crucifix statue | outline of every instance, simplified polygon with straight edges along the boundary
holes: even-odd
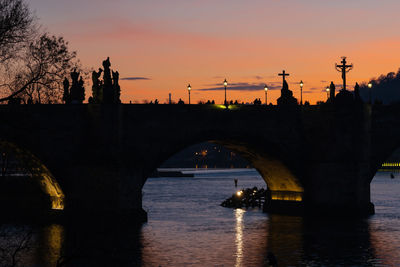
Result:
[[[283,83],[285,83],[286,79],[285,80],[286,76],[289,76],[291,74],[287,74],[284,69],[281,74],[280,72],[278,75],[281,76],[283,76]]]
[[[346,90],[346,73],[353,69],[353,64],[347,65],[346,66],[347,60],[346,62],[346,57],[342,57],[342,62],[341,60],[342,65],[335,64],[335,67],[337,71],[342,73],[343,85],[343,89]]]

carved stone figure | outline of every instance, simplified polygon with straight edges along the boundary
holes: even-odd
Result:
[[[114,72],[114,71],[112,72],[113,80],[114,98],[114,103],[116,103],[116,104],[121,102],[120,99],[120,92],[119,77],[119,73],[118,71]]]
[[[65,104],[70,104],[71,101],[69,88],[70,84],[68,79],[66,77],[63,82],[64,93],[63,94],[63,100]]]
[[[357,82],[354,88],[354,99],[356,103],[356,104],[360,104],[363,103],[362,99],[360,95],[360,87],[358,83]]]
[[[285,79],[283,82],[283,86],[281,90],[281,97],[278,98],[277,102],[279,106],[296,106],[297,104],[297,99],[293,97],[293,93],[289,88],[288,84]]]
[[[112,80],[111,75],[110,67],[111,65],[109,57],[108,56],[107,60],[103,61],[104,72],[103,79],[104,84],[103,87],[103,103],[109,104],[114,103],[114,93]]]
[[[100,78],[101,75],[103,71],[100,67],[98,72],[94,71],[92,73],[92,84],[93,82],[92,89],[92,103],[96,103],[98,104],[102,103],[103,94],[102,89]]]
[[[330,98],[331,102],[333,102],[335,98],[335,92],[336,88],[332,80],[331,83],[329,87],[330,89],[330,95],[329,100]]]
[[[84,82],[82,78],[82,76],[79,80],[80,73],[75,70],[77,69],[74,69],[71,73],[72,84],[70,90],[70,99],[72,104],[82,104],[85,98],[85,90],[83,86]]]

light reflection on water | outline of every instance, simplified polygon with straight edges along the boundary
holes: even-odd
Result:
[[[35,228],[30,250],[24,251],[20,266],[37,267],[41,266],[46,267],[55,266],[60,257],[68,259],[66,266],[212,266],[268,266],[267,253],[272,251],[277,258],[279,266],[400,266],[400,200],[398,196],[400,191],[400,179],[389,179],[388,174],[378,174],[371,185],[372,199],[376,207],[377,214],[368,219],[358,220],[344,220],[340,217],[328,219],[304,218],[295,216],[267,215],[256,209],[230,209],[219,207],[220,203],[238,189],[255,186],[262,187],[264,183],[257,173],[251,172],[239,173],[203,174],[194,178],[167,178],[149,179],[144,189],[144,206],[149,212],[149,221],[140,230],[121,228],[104,228],[93,225],[82,225],[80,221],[73,227],[66,227],[57,224]],[[19,239],[30,227],[14,226],[7,226],[6,229],[19,230],[10,236]],[[239,187],[234,188],[233,178],[239,178]],[[0,247],[5,244],[0,237]]]
[[[245,212],[245,210],[241,209],[236,209],[235,211],[236,225],[236,237],[235,241],[236,245],[236,261],[235,266],[238,267],[242,266],[243,250],[243,216]]]
[[[64,226],[57,224],[53,224],[48,226],[47,226],[42,229],[42,233],[39,234],[40,241],[39,242],[43,245],[38,249],[37,260],[40,261],[44,266],[48,267],[53,266],[62,255],[62,243],[64,239]]]

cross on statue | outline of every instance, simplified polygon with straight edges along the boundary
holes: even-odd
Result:
[[[343,89],[346,90],[346,73],[353,69],[353,64],[347,65],[346,57],[342,57],[342,62],[341,60],[342,65],[335,64],[335,67],[337,71],[342,73],[343,85]]]
[[[290,76],[290,74],[288,74],[284,71],[286,70],[283,70],[282,73],[277,74],[280,76],[283,76],[283,84],[285,82],[285,78],[286,76]]]

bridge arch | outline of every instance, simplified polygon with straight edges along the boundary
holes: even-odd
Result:
[[[51,207],[48,207],[53,210],[63,210],[65,205],[64,200],[65,196],[59,184],[46,166],[33,154],[29,151],[18,146],[13,143],[4,140],[0,140],[0,153],[11,154],[22,168],[28,172],[30,177],[38,184],[42,192],[49,197]]]
[[[290,165],[291,159],[285,159],[281,153],[280,148],[275,144],[269,143],[264,150],[264,146],[258,147],[253,142],[230,138],[221,138],[203,139],[199,139],[192,139],[187,142],[179,142],[175,144],[171,143],[162,149],[161,156],[155,162],[146,178],[167,160],[182,151],[194,145],[206,142],[214,143],[222,146],[237,154],[249,162],[258,172],[265,182],[268,187],[271,191],[271,196],[272,200],[277,200],[302,201],[304,197],[304,186],[301,180],[300,170],[296,169],[295,163]],[[200,142],[196,140],[201,140]]]

